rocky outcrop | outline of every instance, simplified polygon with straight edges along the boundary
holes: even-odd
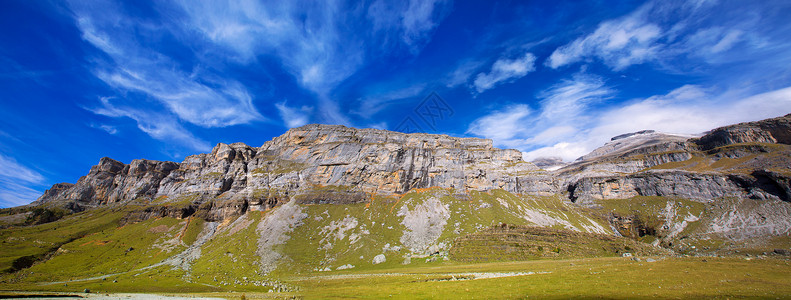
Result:
[[[791,144],[791,114],[785,116],[754,122],[742,123],[723,127],[715,129],[694,142],[704,150],[708,150],[723,146],[740,143],[770,143]]]
[[[178,163],[146,160],[134,160],[128,165],[106,157],[101,159],[99,164],[93,167],[87,175],[80,178],[75,185],[57,184],[38,199],[34,204],[43,204],[55,201],[76,210],[114,203],[128,201],[140,198],[153,198],[157,193],[161,180],[167,176],[170,172],[178,167]]]
[[[714,174],[707,174],[679,171],[663,171],[659,172],[646,172],[624,176],[610,177],[586,177],[568,186],[570,200],[584,204],[592,203],[592,200],[629,198],[637,196],[659,196],[685,198],[705,202],[714,200],[723,197],[760,197],[745,188],[741,183],[750,181],[747,176],[722,176]]]

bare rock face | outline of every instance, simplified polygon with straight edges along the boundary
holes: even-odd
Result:
[[[586,177],[569,186],[570,198],[574,201],[584,204],[593,200],[630,198],[636,196],[658,196],[682,198],[704,202],[709,202],[724,197],[732,197],[758,199],[779,199],[788,201],[788,193],[780,187],[787,186],[788,178],[780,175],[776,178],[745,175],[724,175],[677,171],[669,171],[665,172],[645,172],[627,176],[613,177]]]
[[[114,203],[123,202],[140,198],[150,198],[156,195],[161,180],[178,167],[178,163],[146,160],[135,160],[127,165],[106,157],[101,159],[99,164],[91,168],[89,174],[80,178],[75,185],[59,184],[55,185],[37,200],[34,204],[42,204],[54,201],[62,202],[64,207],[76,210]]]
[[[736,124],[715,129],[706,135],[695,141],[704,150],[708,150],[727,145],[739,143],[770,143],[791,144],[791,114],[785,116],[761,121]]]
[[[308,125],[292,129],[259,147],[248,146],[242,143],[218,144],[211,152],[189,156],[181,163],[138,160],[125,164],[105,157],[75,184],[56,184],[32,205],[58,205],[76,211],[98,206],[139,201],[167,207],[141,211],[129,217],[130,221],[160,216],[184,217],[195,215],[210,221],[218,221],[252,210],[267,210],[292,200],[299,204],[342,204],[368,202],[373,194],[402,194],[413,189],[436,187],[453,189],[459,193],[497,189],[519,194],[542,195],[566,195],[570,201],[585,205],[593,204],[596,200],[649,196],[676,197],[708,202],[724,197],[791,200],[791,181],[788,170],[791,160],[791,116],[723,127],[699,138],[644,131],[618,136],[600,148],[555,171],[542,170],[532,163],[523,161],[521,151],[493,148],[491,140],[428,134],[407,134],[382,130],[350,128],[338,125]],[[557,161],[541,162],[556,165]]]
[[[561,186],[566,186],[570,200],[583,204],[593,204],[595,200],[627,198],[638,196],[660,196],[682,198],[705,202],[713,201],[725,197],[734,197],[746,199],[773,199],[787,201],[791,198],[788,170],[791,147],[783,144],[791,143],[791,114],[783,117],[754,122],[738,124],[719,128],[699,138],[691,138],[646,131],[623,135],[613,138],[611,142],[583,157],[574,163],[558,171],[563,179]]]
[[[520,180],[526,182],[541,181],[528,177],[540,169],[523,159],[520,151],[494,148],[491,140],[474,138],[456,138],[444,135],[418,134],[406,134],[381,130],[349,128],[337,125],[306,125],[289,131],[258,148],[239,143],[217,145],[211,152],[187,157],[182,163],[136,160],[127,165],[105,157],[73,186],[61,185],[54,187],[37,200],[37,204],[56,202],[71,203],[83,208],[142,199],[159,203],[191,203],[191,210],[210,220],[218,220],[250,210],[266,210],[294,197],[301,203],[351,203],[368,201],[369,194],[399,194],[416,188],[441,187],[462,190],[484,190],[501,188],[511,191],[530,191],[532,184],[521,184]],[[181,214],[183,205],[171,212],[147,212],[141,214],[156,216]]]

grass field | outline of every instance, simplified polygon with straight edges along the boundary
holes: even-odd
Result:
[[[546,260],[468,264],[449,262],[434,266],[411,267],[407,266],[363,271],[346,270],[286,278],[284,282],[298,288],[297,292],[283,293],[263,293],[253,289],[242,292],[224,291],[170,295],[235,299],[303,298],[308,299],[487,299],[544,298],[661,298],[684,299],[709,298],[791,298],[791,261],[777,258],[707,257],[652,257],[657,261],[647,262],[644,256],[639,262],[628,258],[610,257],[563,260]],[[75,289],[91,288],[101,293],[119,292],[98,281],[76,282],[70,286]],[[17,286],[26,290],[49,290],[46,286]],[[6,285],[1,288],[8,291],[14,287]],[[178,293],[170,288],[166,293]]]

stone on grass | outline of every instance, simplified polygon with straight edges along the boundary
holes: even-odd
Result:
[[[375,256],[372,262],[374,264],[378,264],[382,263],[386,261],[386,258],[384,254],[380,254]]]

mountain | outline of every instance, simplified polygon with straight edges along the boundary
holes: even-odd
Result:
[[[490,261],[580,257],[619,256],[627,252],[644,255],[718,255],[771,252],[791,248],[791,115],[777,118],[722,127],[696,138],[648,131],[621,135],[569,165],[562,165],[550,159],[538,164],[523,161],[520,151],[494,148],[491,140],[349,128],[337,125],[308,125],[290,130],[257,148],[240,143],[218,145],[209,153],[188,156],[182,163],[138,159],[126,164],[106,157],[75,183],[57,183],[29,206],[6,209],[0,214],[0,250],[1,283],[46,285],[56,290],[67,280],[91,282],[110,278],[120,283],[115,290],[134,289],[142,286],[206,289],[228,287],[263,286],[278,290],[294,288],[277,281],[281,276],[347,269],[365,270],[404,265],[429,265],[452,261]]]

